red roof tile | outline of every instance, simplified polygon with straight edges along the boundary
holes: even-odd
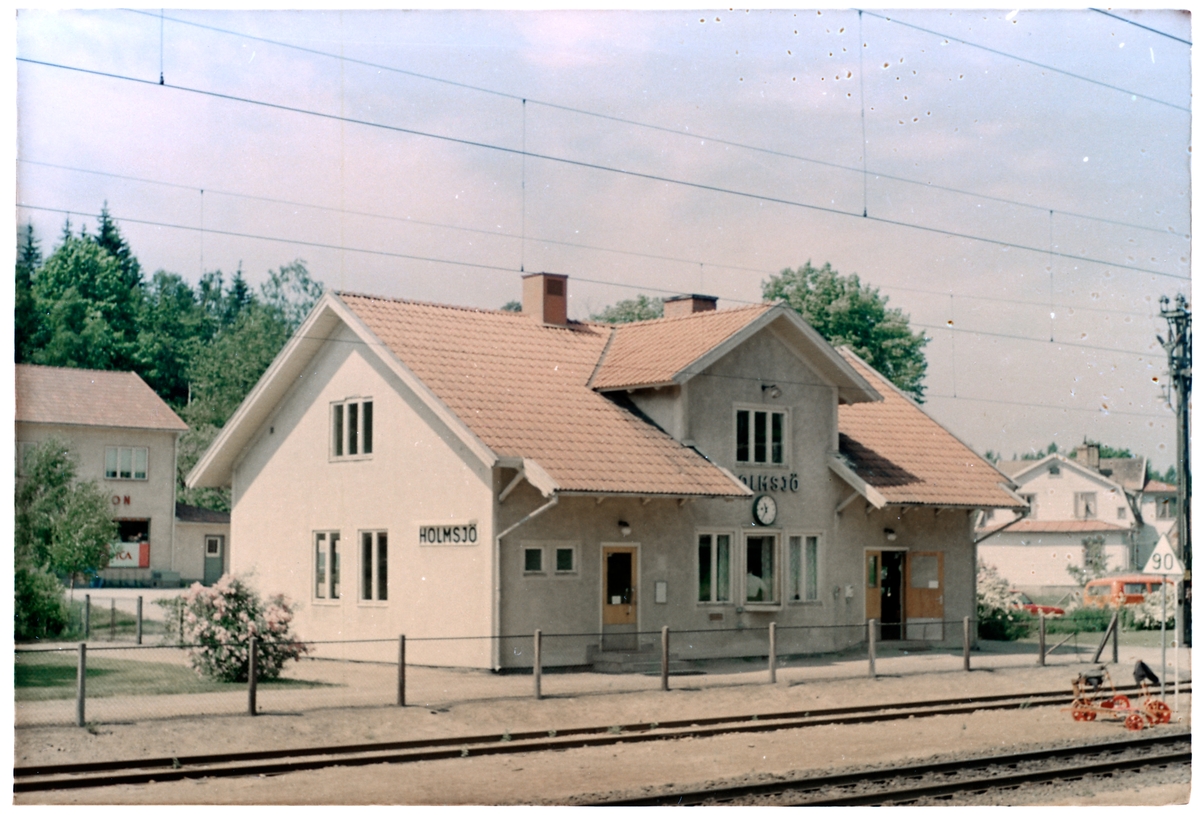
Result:
[[[1173,495],[1178,493],[1178,489],[1177,485],[1171,484],[1157,480],[1149,480],[1143,489],[1143,493],[1156,494],[1162,494]]]
[[[883,397],[883,401],[839,406],[839,452],[848,459],[858,476],[881,493],[890,504],[1015,508],[1025,506],[999,485],[1008,483],[1007,478],[941,426],[883,377],[849,350],[842,347],[840,352]]]
[[[1047,520],[1023,519],[1004,529],[1005,532],[1020,533],[1079,533],[1102,532],[1125,532],[1128,528],[1097,520]],[[978,531],[983,534],[999,530],[1003,524],[998,524],[982,528]]]
[[[27,365],[16,365],[16,422],[187,431],[187,426],[161,398],[135,373]]]

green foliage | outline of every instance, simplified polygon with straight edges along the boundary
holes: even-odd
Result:
[[[189,369],[193,358],[211,340],[219,324],[207,314],[191,288],[180,275],[157,271],[145,289],[139,323],[136,354],[136,370],[152,389],[171,404],[186,404],[189,392]]]
[[[229,512],[231,508],[229,491],[225,489],[209,488],[188,489],[184,479],[199,460],[221,429],[214,424],[200,424],[182,435],[179,440],[177,451],[177,478],[176,497],[179,502],[219,511]]]
[[[1066,565],[1066,571],[1078,585],[1082,587],[1092,580],[1103,577],[1109,573],[1108,562],[1109,558],[1104,546],[1105,538],[1099,535],[1082,538],[1083,567],[1072,564]]]
[[[910,329],[908,317],[898,309],[887,307],[888,298],[880,294],[878,290],[862,283],[856,274],[842,276],[827,263],[818,270],[808,262],[796,271],[789,268],[763,282],[763,297],[765,301],[783,300],[794,308],[817,332],[834,346],[846,345],[895,385],[919,402],[923,401],[924,389],[923,381],[927,366],[923,348],[930,341],[923,332],[915,333]]]
[[[649,298],[644,295],[640,294],[635,298],[623,300],[606,307],[601,312],[591,315],[590,319],[594,321],[617,324],[662,318],[664,311],[663,300],[659,298]]]
[[[323,284],[312,279],[303,261],[298,259],[292,263],[270,271],[268,279],[261,287],[261,302],[267,309],[272,310],[282,317],[289,334],[297,328],[323,293]]]
[[[1112,611],[1104,608],[1086,607],[1081,606],[1070,611],[1062,617],[1047,617],[1047,633],[1064,634],[1075,632],[1102,632],[1106,630],[1111,620]]]
[[[1056,443],[1052,441],[1046,449],[1033,452],[1029,452],[1021,454],[1021,460],[1039,460],[1049,455],[1059,452],[1059,448]]]
[[[512,300],[503,305],[500,310],[519,313],[522,312],[523,307],[521,302],[517,300]]]
[[[17,566],[14,576],[14,638],[19,641],[33,640],[56,636],[67,627],[67,614],[63,599],[64,591],[61,582],[51,573],[43,567]]]
[[[28,360],[37,324],[37,314],[33,292],[33,275],[42,263],[41,253],[32,224],[26,224],[19,237],[18,255],[15,272],[15,305],[14,314],[15,344],[15,359],[19,364]]]
[[[1144,602],[1120,606],[1119,612],[1121,628],[1125,630],[1161,630],[1163,621],[1163,595],[1158,590],[1145,595]],[[1178,602],[1176,584],[1170,582],[1166,587],[1166,629],[1174,629]]]

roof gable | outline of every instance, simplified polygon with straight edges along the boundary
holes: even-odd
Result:
[[[1107,490],[1123,492],[1122,486],[1098,472],[1080,463],[1076,460],[1055,453],[1033,462],[1020,472],[1012,476],[1012,480],[1016,482],[1020,487],[1024,487],[1036,479],[1049,477],[1049,467],[1053,464],[1057,464],[1061,471],[1069,472],[1073,477],[1078,477],[1102,487]]]
[[[171,408],[135,373],[19,364],[15,366],[16,422],[158,430],[184,432],[188,427]]]

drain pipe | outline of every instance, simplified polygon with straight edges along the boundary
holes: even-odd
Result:
[[[498,534],[496,537],[497,542],[522,525],[552,508],[557,505],[560,497],[556,493],[549,502],[534,510],[527,515]]]
[[[978,544],[987,539],[1006,530],[1027,517],[1030,509],[1026,509],[1020,512],[1014,520],[992,531],[981,537],[974,540],[974,544]]]
[[[494,634],[500,636],[500,620],[501,598],[503,579],[501,565],[501,539],[519,527],[556,506],[559,500],[559,496],[556,492],[547,503],[537,508],[495,536],[494,541],[494,553],[495,583],[494,588],[495,604],[494,617],[495,621]],[[493,670],[499,670],[500,666],[498,640],[493,648]],[[520,475],[510,486],[520,480]]]

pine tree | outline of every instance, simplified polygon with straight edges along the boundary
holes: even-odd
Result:
[[[15,311],[14,315],[15,343],[15,359],[17,363],[27,362],[34,338],[37,332],[38,312],[34,305],[33,286],[33,279],[42,262],[40,247],[36,238],[32,223],[28,223],[21,231],[15,274]]]

